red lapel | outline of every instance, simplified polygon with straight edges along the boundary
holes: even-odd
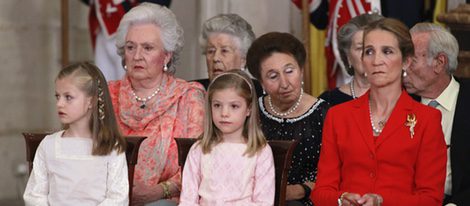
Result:
[[[402,92],[390,116],[387,121],[383,130],[381,134],[377,137],[376,146],[377,147],[391,137],[395,132],[399,130],[400,127],[405,127],[406,119],[407,121],[407,116],[413,108],[412,109],[413,102],[414,100],[404,91],[406,90],[402,90]]]
[[[397,131],[399,127],[403,127],[406,121],[406,118],[412,109],[414,100],[403,90],[382,132],[378,137],[374,137],[372,133],[372,127],[370,119],[369,96],[369,92],[362,96],[358,99],[354,101],[353,106],[352,115],[354,120],[361,135],[369,150],[375,154],[375,150],[384,142],[392,136]],[[374,143],[374,138],[376,140]]]
[[[370,121],[368,101],[369,101],[369,92],[366,93],[359,98],[360,99],[354,100],[353,105],[352,116],[363,139],[370,151],[375,154],[375,146],[374,139],[372,135],[372,127]]]

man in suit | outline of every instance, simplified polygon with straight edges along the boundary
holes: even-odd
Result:
[[[457,79],[452,75],[457,68],[458,43],[454,36],[445,29],[437,25],[429,23],[418,23],[410,31],[415,49],[415,56],[412,64],[409,69],[405,71],[403,82],[407,92],[420,96],[421,103],[435,107],[441,111],[442,115],[442,127],[448,149],[447,173],[444,192],[445,192],[444,205],[448,206],[461,205],[470,205],[470,125],[468,125],[470,114],[470,110],[468,106],[470,103],[470,81],[467,79]]]

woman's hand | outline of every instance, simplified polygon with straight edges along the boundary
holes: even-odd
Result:
[[[348,193],[350,192],[343,194],[341,197],[342,202],[341,206],[359,206],[363,204],[359,204],[358,201],[359,199],[360,201],[361,197],[359,194],[355,193]]]
[[[296,184],[292,185],[287,185],[286,190],[286,200],[299,200],[305,197],[305,191],[301,184]],[[304,184],[310,187],[311,191],[314,189],[315,183],[313,182],[305,182]],[[310,194],[307,195],[310,196]]]
[[[298,200],[303,198],[304,196],[304,191],[303,187],[299,184],[296,184],[292,185],[287,185],[286,190],[286,200]]]
[[[379,194],[367,193],[369,194],[365,194],[358,200],[357,201],[358,204],[364,206],[381,206],[383,201],[383,199]]]

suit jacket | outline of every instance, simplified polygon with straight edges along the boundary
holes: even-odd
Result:
[[[443,204],[450,203],[454,203],[458,205],[470,205],[470,200],[467,198],[470,197],[470,130],[469,124],[470,110],[467,105],[470,105],[470,79],[461,79],[454,77],[459,82],[460,86],[457,98],[457,102],[453,121],[451,137],[451,148],[450,155],[452,175],[452,196]],[[416,101],[421,102],[421,96],[411,95]]]
[[[311,196],[316,206],[331,205],[337,205],[337,199],[344,192],[350,192],[362,194],[373,193],[379,194],[384,198],[383,206],[396,205],[431,205],[440,206],[442,203],[445,177],[446,173],[446,147],[441,126],[441,115],[438,110],[421,104],[413,100],[407,93],[403,91],[392,112],[381,134],[377,137],[373,137],[369,108],[369,93],[357,99],[332,107],[328,113],[324,124],[322,145],[316,186]],[[417,121],[414,128],[414,135],[411,134],[411,126],[406,126],[408,115],[415,115]]]
[[[451,141],[451,149],[450,154],[452,174],[452,197],[450,202],[460,205],[470,205],[470,128],[470,107],[469,109],[470,101],[470,79],[456,79],[460,85],[456,106],[452,128]]]

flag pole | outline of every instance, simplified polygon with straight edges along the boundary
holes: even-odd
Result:
[[[306,93],[311,94],[312,94],[311,78],[310,55],[310,23],[309,18],[310,14],[309,9],[309,4],[308,0],[302,0],[302,27],[303,41],[306,52],[306,58],[304,70],[304,89]]]
[[[69,17],[68,13],[69,9],[69,4],[68,0],[61,0],[61,61],[62,67],[65,67],[69,62]]]

